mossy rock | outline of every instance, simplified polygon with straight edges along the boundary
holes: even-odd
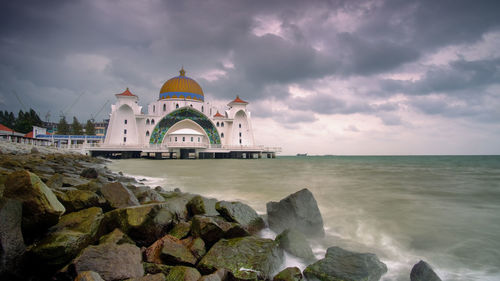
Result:
[[[140,205],[139,201],[133,193],[119,182],[110,183],[105,185],[101,187],[100,192],[108,202],[112,208],[123,208]]]
[[[179,264],[192,265],[196,264],[197,258],[193,254],[188,247],[183,244],[180,240],[170,235],[166,235],[166,236],[162,238],[163,243],[160,255],[161,260],[166,264],[179,265]]]
[[[165,275],[167,275],[174,266],[160,264],[147,262],[144,262],[143,264],[144,272],[148,274],[156,274],[161,273]]]
[[[239,224],[246,229],[251,233],[255,233],[259,231],[265,227],[265,224],[262,218],[258,215],[256,211],[249,206],[240,202],[234,202],[220,201],[216,203],[216,209],[223,217],[229,221],[235,222]]]
[[[174,266],[170,271],[168,275],[166,275],[166,280],[169,281],[197,281],[201,276],[201,274],[195,268],[184,266]]]
[[[182,221],[178,223],[170,230],[169,235],[171,235],[179,239],[182,239],[188,236],[191,230],[191,221],[187,222],[184,222]]]
[[[227,269],[236,280],[263,280],[272,278],[271,274],[277,270],[283,261],[283,252],[273,240],[260,238],[252,236],[229,239],[222,239],[212,246],[206,255],[202,258],[198,264],[198,268],[202,273],[207,274],[211,273],[221,268]]]
[[[48,235],[33,247],[30,252],[39,261],[43,261],[44,264],[55,266],[60,266],[65,264],[75,257],[82,249],[95,242],[100,232],[100,227],[103,216],[102,209],[95,207],[82,210],[78,212],[70,213],[61,217],[59,223],[50,229]]]
[[[189,213],[187,207],[187,203],[195,196],[194,194],[178,192],[163,192],[159,194],[161,194],[165,200],[165,201],[169,206],[170,210],[176,215],[177,220],[181,221],[182,220],[186,221],[190,218]]]
[[[72,212],[91,207],[99,207],[100,203],[100,199],[98,195],[92,191],[75,189],[73,190],[64,190],[60,189],[54,191],[58,199],[64,206],[68,212]]]
[[[216,216],[219,215],[215,207],[217,200],[215,199],[211,199],[203,197],[199,195],[195,195],[187,204],[187,207],[189,212],[191,216],[198,215]]]
[[[273,279],[273,281],[299,281],[303,280],[303,277],[299,268],[297,267],[288,267],[283,270],[276,275]]]
[[[99,244],[109,243],[118,244],[122,244],[127,243],[135,245],[135,242],[118,228],[116,228],[116,229],[109,233],[99,238]]]

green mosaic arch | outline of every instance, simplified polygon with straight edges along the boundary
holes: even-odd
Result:
[[[183,107],[172,112],[163,117],[160,122],[158,122],[153,131],[150,138],[150,144],[161,144],[164,137],[167,132],[173,125],[182,120],[187,119],[192,120],[203,128],[209,138],[210,144],[220,144],[220,137],[217,130],[213,124],[205,115],[200,112],[195,110],[188,107]]]

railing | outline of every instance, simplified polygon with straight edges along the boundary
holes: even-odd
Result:
[[[179,142],[177,143],[149,144],[141,145],[128,145],[122,144],[116,145],[112,145],[100,143],[93,143],[75,145],[74,143],[71,147],[74,148],[101,148],[118,149],[122,148],[124,149],[131,150],[136,149],[136,150],[159,151],[164,151],[170,148],[179,148],[183,147],[190,148],[201,148],[216,149],[238,151],[245,151],[254,150],[274,152],[281,152],[281,147],[268,147],[261,145],[256,145],[252,146],[246,145],[230,145],[212,144],[192,142]]]

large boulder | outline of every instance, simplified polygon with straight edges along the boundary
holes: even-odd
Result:
[[[251,233],[255,233],[265,227],[265,224],[262,218],[249,206],[240,202],[233,202],[221,201],[216,203],[216,210],[225,218],[230,221],[237,222]]]
[[[215,216],[219,215],[219,211],[218,213],[215,207],[217,202],[217,200],[215,199],[211,199],[203,197],[199,195],[195,195],[187,204],[187,207],[189,212],[191,216],[198,215]]]
[[[138,199],[141,204],[151,203],[154,202],[154,203],[165,202],[165,199],[156,191],[147,187],[146,186],[147,189],[139,193],[137,196]]]
[[[78,274],[84,271],[96,271],[104,280],[120,280],[130,278],[142,277],[144,274],[144,269],[142,263],[142,258],[140,249],[136,246],[126,243],[121,245],[110,243],[106,243],[95,246],[90,246],[84,249],[80,255],[72,262],[77,274]]]
[[[246,230],[237,223],[233,223],[225,221],[221,218],[215,217],[209,217],[197,215],[192,218],[191,232],[194,237],[198,237],[202,238],[207,245],[209,247],[222,238],[230,238],[241,237],[250,235]]]
[[[206,253],[206,249],[204,241],[200,238],[198,237],[196,238],[191,237],[181,240],[184,245],[188,248],[197,260],[204,256]]]
[[[302,259],[309,262],[313,261],[315,258],[311,248],[305,236],[300,232],[293,230],[287,229],[277,236],[275,240],[281,248],[293,255]]]
[[[303,189],[286,197],[278,202],[268,202],[266,206],[268,218],[269,228],[278,233],[280,233],[286,229],[294,229],[300,231],[308,236],[324,236],[323,220],[316,201],[312,193],[307,189]]]
[[[164,197],[165,201],[169,206],[171,210],[176,216],[178,220],[188,220],[190,216],[187,207],[188,202],[192,199],[195,195],[187,193],[177,192],[165,192],[160,194]]]
[[[127,243],[135,245],[135,242],[118,228],[116,228],[111,232],[99,238],[99,244],[110,243],[118,244],[122,244]]]
[[[22,210],[22,203],[16,200],[6,198],[2,198],[0,201],[0,279],[5,280],[12,279],[16,272],[22,259],[25,250],[25,246],[21,230]]]
[[[273,279],[273,281],[299,281],[303,280],[303,277],[299,268],[297,267],[288,267],[277,274]]]
[[[72,212],[91,207],[96,207],[100,205],[100,200],[99,196],[95,193],[91,191],[87,190],[81,190],[70,188],[72,189],[60,189],[54,191],[59,201],[61,202],[68,212]]]
[[[40,179],[37,175],[27,171],[23,170],[14,172],[8,175],[5,182],[5,187],[4,196],[21,201],[23,206],[23,218],[22,222],[23,234],[30,237],[37,236],[32,234],[42,232],[51,226],[57,224],[59,218],[65,211],[65,207],[60,203],[55,195]]]
[[[376,281],[380,279],[383,274],[387,272],[387,268],[385,264],[380,261],[375,254],[367,253],[357,253],[348,251],[338,247],[329,247],[324,258],[308,266],[304,271],[304,275],[308,280],[313,281],[319,280],[321,281],[332,280],[355,281],[361,280],[370,281]]]
[[[201,274],[195,268],[184,266],[174,266],[166,276],[166,280],[169,281],[198,281],[201,276]]]
[[[146,262],[167,264],[176,265],[181,264],[190,265],[194,265],[197,260],[193,253],[189,250],[187,246],[182,243],[181,240],[170,235],[166,235],[154,243],[146,249],[144,254]]]
[[[104,197],[109,203],[112,208],[123,208],[140,205],[139,201],[133,193],[119,182],[110,183],[105,185],[101,188],[101,192]]]
[[[62,216],[58,224],[52,227],[47,235],[31,249],[30,253],[35,257],[37,261],[41,262],[46,265],[55,266],[60,266],[66,264],[79,254],[82,249],[97,241],[103,214],[101,209],[96,207],[91,208],[67,214]]]
[[[283,261],[283,252],[273,240],[260,238],[252,236],[236,238],[227,240],[222,239],[212,246],[206,255],[198,262],[198,268],[203,274],[208,274],[222,268],[227,269],[236,280],[263,280],[272,278],[271,274],[276,271]]]
[[[91,271],[83,271],[78,274],[74,281],[104,281],[98,273]]]
[[[429,264],[422,260],[420,261],[414,265],[411,271],[410,278],[411,281],[441,281],[440,277],[434,272],[432,268]]]
[[[178,223],[170,230],[169,234],[179,239],[182,239],[186,237],[190,233],[191,229],[191,221],[187,222],[182,221]]]
[[[170,210],[168,205],[164,203],[157,203],[118,209],[109,212],[105,214],[105,219],[107,230],[110,231],[119,228],[137,242],[138,245],[145,246],[149,245],[161,237],[165,235],[172,222],[173,222],[174,216]]]
[[[92,167],[88,167],[90,168],[85,168],[80,174],[80,176],[85,178],[92,179],[96,179],[98,177],[98,173],[96,169]]]

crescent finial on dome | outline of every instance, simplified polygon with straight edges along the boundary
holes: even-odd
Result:
[[[185,76],[185,72],[186,73],[182,65],[180,72],[179,70],[180,76]]]

